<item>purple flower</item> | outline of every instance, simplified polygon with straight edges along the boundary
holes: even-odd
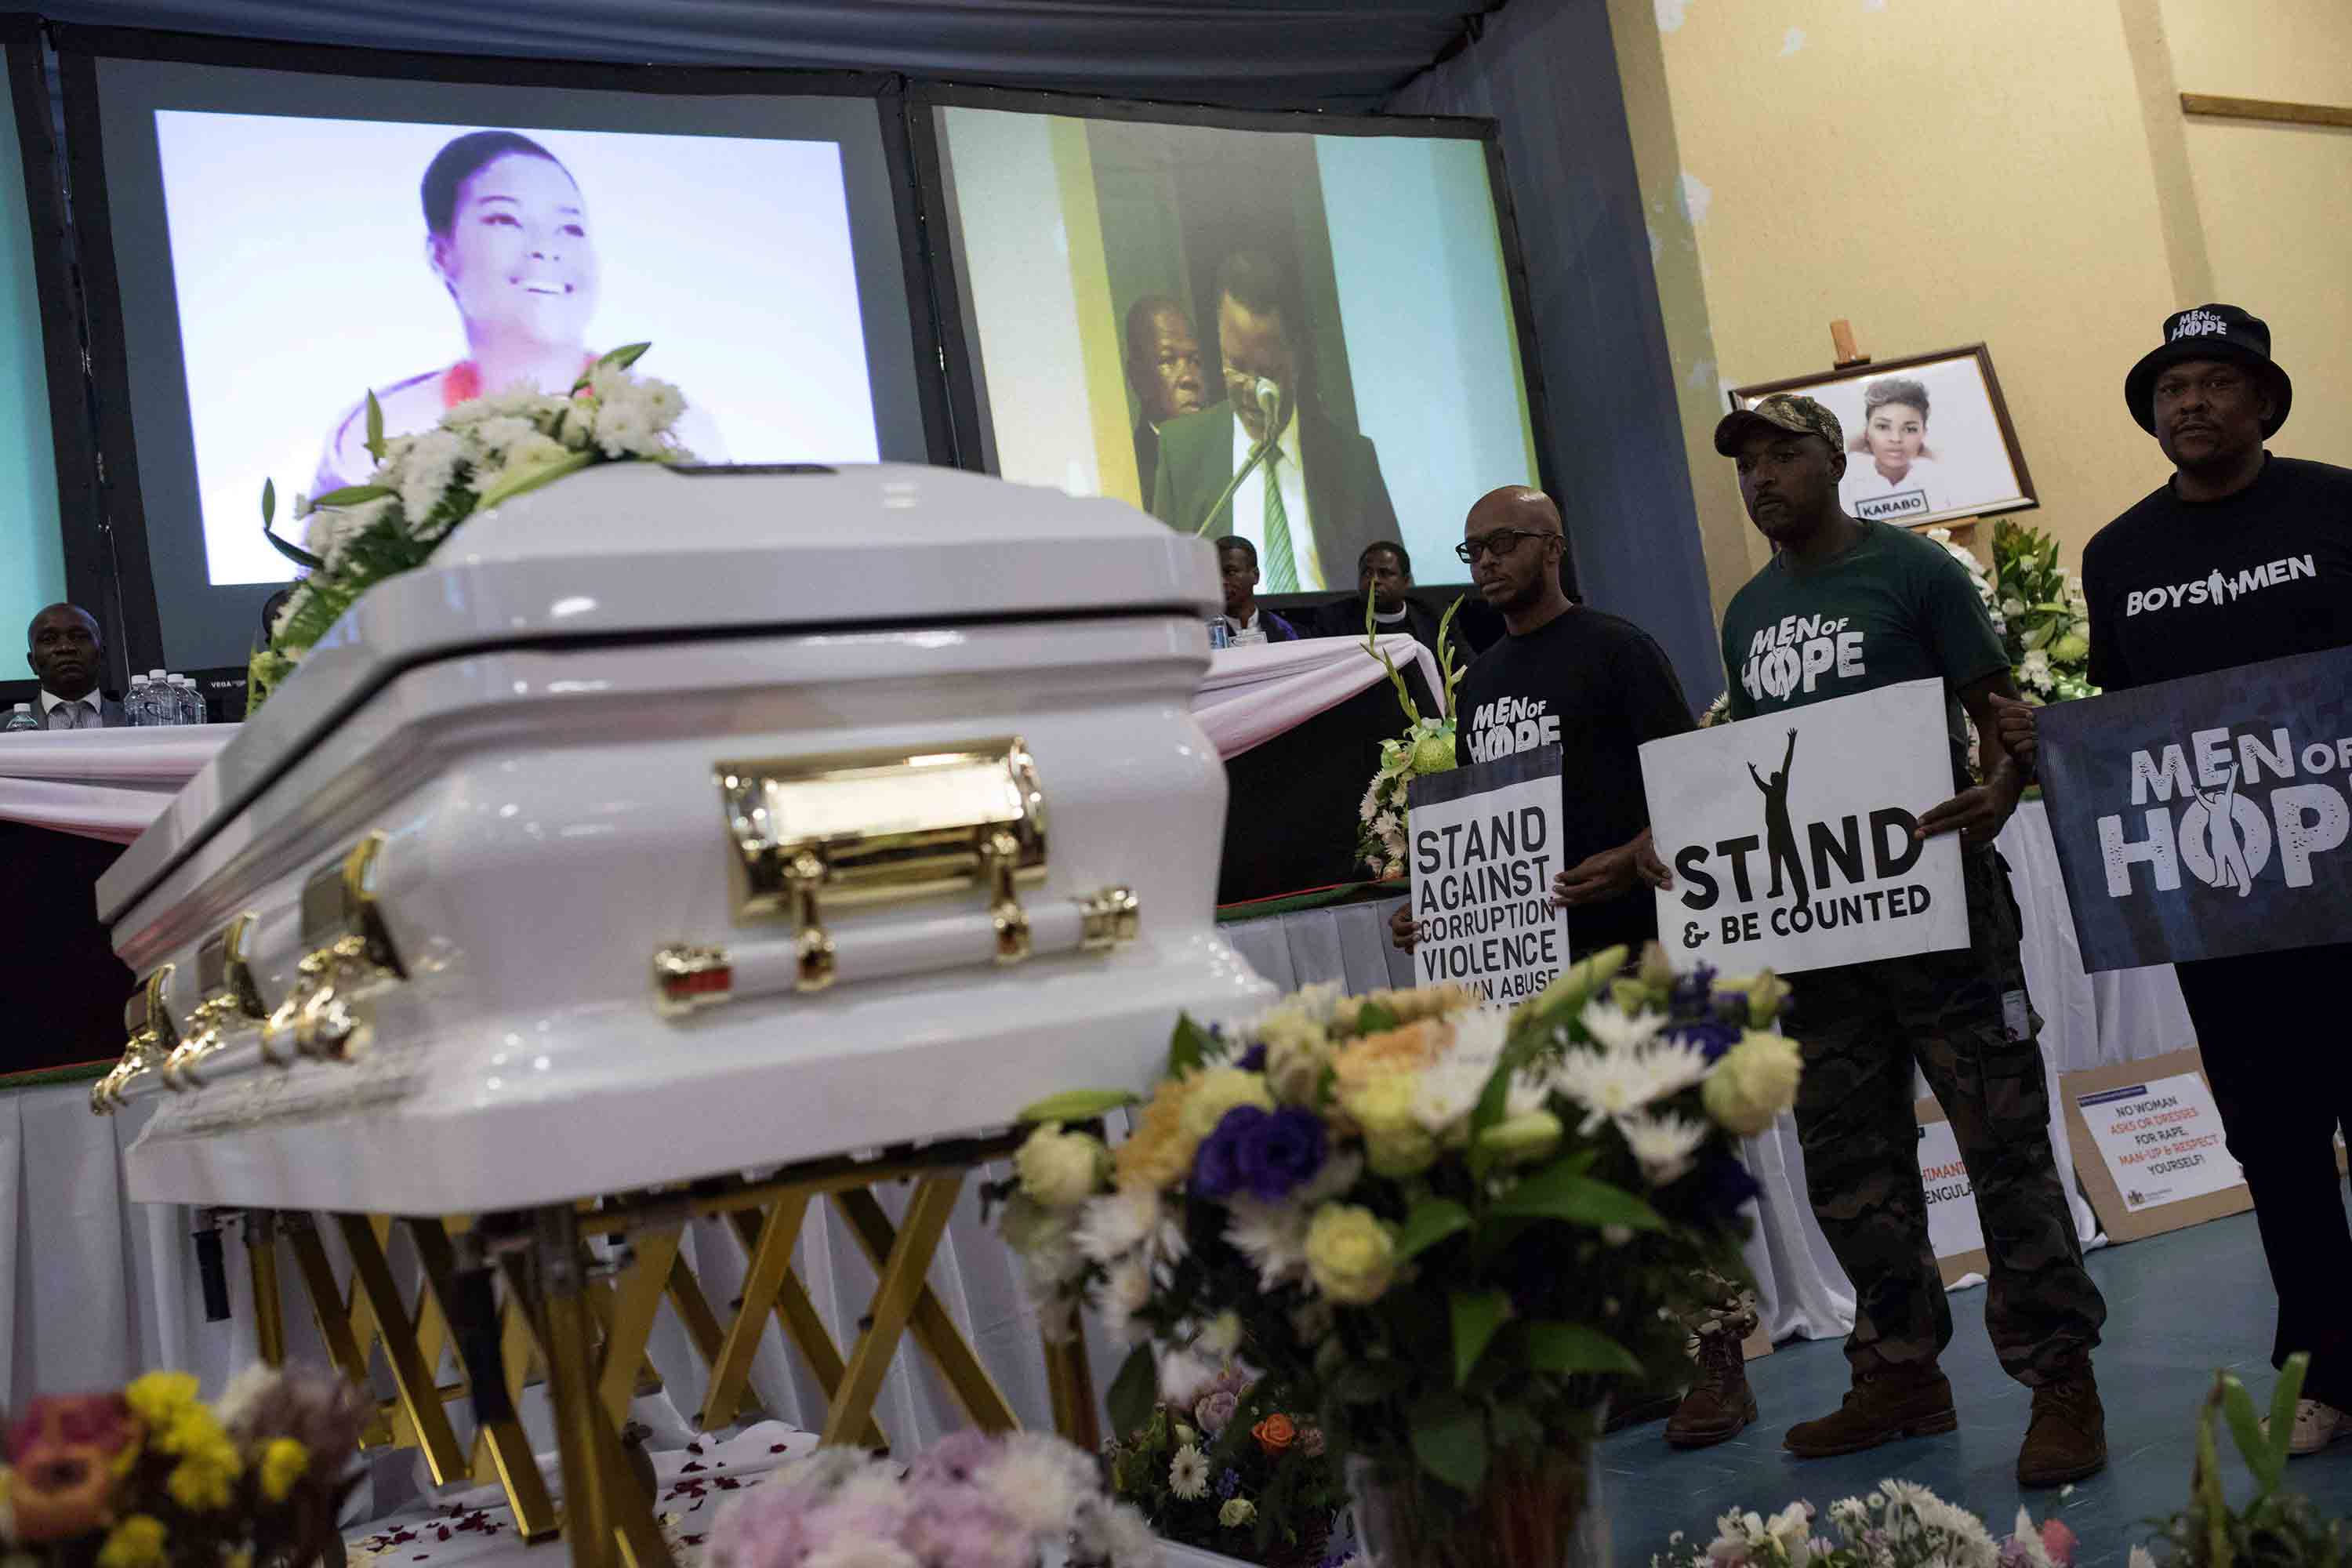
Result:
[[[1739,1041],[1742,1030],[1733,1025],[1718,1019],[1704,1019],[1677,1025],[1665,1031],[1667,1037],[1697,1047],[1710,1064],[1718,1059]]]
[[[1266,1047],[1261,1041],[1251,1045],[1234,1064],[1244,1071],[1259,1072],[1264,1070],[1266,1055]]]
[[[1761,1191],[1759,1184],[1738,1159],[1719,1146],[1707,1152],[1695,1174],[1688,1179],[1704,1212],[1716,1218],[1727,1219]]]
[[[1241,1175],[1252,1195],[1265,1202],[1276,1202],[1314,1177],[1324,1163],[1328,1136],[1322,1119],[1310,1110],[1286,1106],[1268,1115],[1260,1111],[1244,1126],[1239,1158]]]
[[[1237,1492],[1240,1486],[1240,1478],[1236,1469],[1228,1467],[1218,1478],[1215,1487],[1218,1497],[1223,1500],[1231,1500]]]
[[[1024,1568],[1034,1553],[1019,1525],[983,1493],[960,1492],[936,1495],[924,1500],[899,1535],[899,1542],[924,1563],[953,1563],[959,1568]]]
[[[1711,1009],[1713,986],[1717,972],[1715,966],[1700,963],[1689,973],[1676,979],[1669,991],[1669,1011],[1675,1017],[1705,1014]]]
[[[1238,1106],[1227,1111],[1198,1149],[1191,1178],[1191,1188],[1201,1196],[1220,1200],[1229,1196],[1243,1187],[1242,1152],[1252,1121],[1265,1120],[1269,1113],[1254,1106]]]
[[[1237,1410],[1238,1395],[1233,1391],[1219,1389],[1203,1395],[1195,1405],[1193,1414],[1196,1421],[1205,1432],[1213,1436],[1222,1432],[1231,1421]]]

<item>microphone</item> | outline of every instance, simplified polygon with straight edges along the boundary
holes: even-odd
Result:
[[[1266,439],[1270,441],[1278,434],[1277,422],[1282,398],[1282,388],[1272,379],[1261,376],[1255,380],[1254,395],[1267,431]]]
[[[1276,445],[1283,398],[1283,387],[1270,378],[1260,376],[1255,379],[1251,392],[1263,418],[1264,433],[1254,444],[1247,459],[1212,502],[1192,531],[1196,538],[1203,535],[1249,474],[1255,470]]]

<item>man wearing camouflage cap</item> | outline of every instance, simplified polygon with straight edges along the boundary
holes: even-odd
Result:
[[[2048,1136],[2050,1098],[2019,950],[2020,915],[1993,840],[2018,804],[2024,775],[1997,740],[1992,696],[2014,697],[2007,656],[1968,574],[1937,543],[1896,526],[1844,516],[1837,501],[1845,447],[1837,418],[1813,399],[1779,393],[1726,416],[1715,431],[1716,450],[1736,460],[1745,505],[1776,555],[1729,603],[1722,627],[1731,719],[1741,721],[1914,679],[1942,679],[1957,795],[1920,817],[1919,837],[1960,833],[1971,945],[1966,949],[1813,970],[1796,978],[1794,1027],[1806,1060],[1796,1109],[1814,1213],[1857,1292],[1856,1321],[1846,1346],[1853,1384],[1840,1411],[1790,1428],[1785,1445],[1801,1457],[1827,1457],[1958,1426],[1950,1385],[1937,1365],[1953,1328],[1927,1227],[1913,1098],[1915,1062],[1949,1118],[1972,1183],[1990,1265],[1986,1325],[2005,1370],[2033,1390],[2032,1417],[2017,1465],[2021,1485],[2055,1486],[2095,1473],[2106,1462],[2104,1415],[2089,1361],[2106,1310],[2085,1269]],[[1768,658],[1787,641],[1836,622],[1834,658]],[[1984,738],[1982,782],[1971,783],[1964,712]]]

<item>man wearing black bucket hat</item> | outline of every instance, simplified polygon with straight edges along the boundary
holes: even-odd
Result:
[[[2161,344],[2135,364],[2124,382],[2127,409],[2176,468],[2168,481],[2095,535],[2082,553],[2094,681],[2110,691],[2352,644],[2352,469],[2270,455],[2263,444],[2284,424],[2293,400],[2292,379],[2273,361],[2267,324],[2234,305],[2207,304],[2168,318]],[[2352,1126],[2352,1054],[2344,1050],[2340,976],[2352,967],[2352,943],[2182,963],[2175,966],[2233,1155],[2243,1168],[2279,1300],[2273,1364],[2298,1350],[2313,1353],[2291,1448],[2306,1455],[2352,1435],[2352,1315],[2345,1309],[2352,1246],[2332,1144],[2338,1125]],[[2013,754],[2032,754],[2032,708],[2003,706],[2000,731]]]

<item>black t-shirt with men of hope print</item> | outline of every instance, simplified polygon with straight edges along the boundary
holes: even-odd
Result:
[[[1734,595],[1724,615],[1723,637],[1731,719],[1742,720],[1923,679],[1941,678],[1957,789],[1967,783],[1968,726],[1958,690],[2010,665],[2007,655],[1969,574],[1939,543],[1898,526],[1864,521],[1860,539],[1829,561],[1801,567],[1781,552]]]
[[[1563,839],[1558,868],[1570,868],[1591,855],[1626,844],[1649,824],[1637,750],[1643,742],[1694,729],[1690,710],[1667,658],[1651,637],[1626,620],[1578,605],[1528,634],[1507,636],[1475,659],[1455,692],[1458,762],[1465,766],[1557,742],[1562,746]],[[1621,897],[1569,910],[1570,950],[1579,957],[1621,942],[1638,948],[1655,935],[1654,897],[1645,884]]]

